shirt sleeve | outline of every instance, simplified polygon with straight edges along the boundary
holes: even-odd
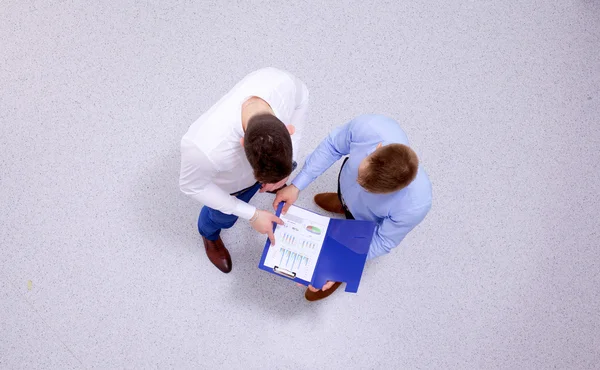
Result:
[[[424,219],[430,208],[430,205],[409,212],[390,216],[383,219],[376,227],[367,257],[368,260],[389,253],[393,248],[397,247],[410,231],[420,223]]]
[[[299,189],[303,190],[319,176],[324,172],[343,156],[350,154],[351,134],[353,121],[348,123],[333,130],[307,158],[302,170],[291,183]]]
[[[296,106],[289,123],[294,126],[295,130],[294,134],[291,136],[293,148],[293,158],[296,162],[298,159],[298,154],[300,150],[300,144],[304,130],[304,126],[306,121],[309,99],[309,93],[305,84],[297,78],[296,81]]]
[[[214,165],[206,155],[195,144],[184,138],[181,143],[181,169],[179,182],[181,191],[207,206],[220,211],[226,214],[233,214],[242,218],[249,219],[254,215],[256,208],[230,195],[212,182],[213,178],[218,172]]]

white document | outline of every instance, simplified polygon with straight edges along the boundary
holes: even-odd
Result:
[[[321,251],[329,222],[329,218],[291,205],[286,215],[280,215],[285,225],[277,225],[274,235],[276,244],[270,246],[265,259],[264,265],[272,268],[276,267],[283,271],[294,273],[296,277],[309,282],[311,281],[315,269],[316,263]]]

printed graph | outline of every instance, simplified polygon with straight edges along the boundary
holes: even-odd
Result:
[[[291,235],[287,233],[284,233],[283,236],[283,242],[284,242],[290,245],[295,245],[296,241],[296,237]]]
[[[278,225],[274,232],[276,243],[275,245],[271,244],[263,265],[273,268],[277,267],[294,273],[297,278],[307,281],[311,281],[319,256],[327,230],[329,221],[327,217],[321,216],[294,206],[292,206],[286,215],[280,216],[284,223],[283,225]]]
[[[300,254],[289,250],[284,248],[279,248],[279,255],[280,253],[279,263],[278,267],[288,269],[286,270],[295,271],[303,266],[308,266],[309,258]]]
[[[320,235],[321,233],[321,229],[316,226],[310,225],[306,227],[306,230],[313,234]]]
[[[299,238],[288,233],[283,233],[282,238],[282,242],[291,247],[311,249],[315,249],[318,245],[316,241],[308,240],[300,238]]]
[[[315,249],[315,248],[317,245],[317,243],[312,241],[303,240],[300,244],[300,247],[303,248]]]

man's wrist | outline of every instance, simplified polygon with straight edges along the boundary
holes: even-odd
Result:
[[[311,180],[309,176],[303,171],[302,171],[295,177],[291,184],[292,185],[293,185],[300,191],[304,189],[310,184]]]
[[[258,219],[259,215],[259,211],[260,210],[256,209],[254,214],[249,220],[249,221],[251,224]]]

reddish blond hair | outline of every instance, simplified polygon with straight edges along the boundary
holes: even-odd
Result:
[[[397,191],[409,185],[417,175],[419,162],[416,153],[408,146],[401,144],[391,144],[379,148],[366,158],[367,164],[366,168],[359,174],[358,183],[366,190],[373,193],[389,193]]]

